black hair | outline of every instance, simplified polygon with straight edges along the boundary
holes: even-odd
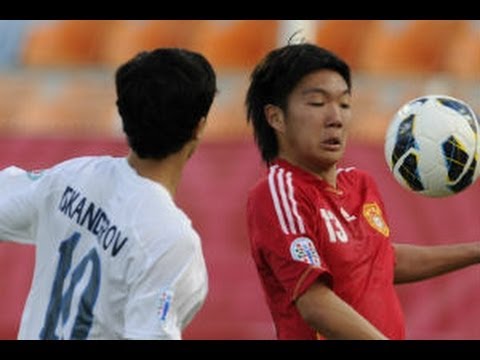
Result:
[[[171,48],[164,48],[146,52],[142,52],[118,68],[115,76],[117,96],[117,107],[122,120],[124,130],[130,147],[141,158],[161,159],[180,150],[194,136],[194,132],[201,118],[208,114],[216,92],[216,75],[210,63],[200,54],[183,49]]]
[[[301,44],[290,44],[272,51],[257,65],[251,75],[251,81],[246,95],[247,121],[253,123],[255,141],[261,153],[262,159],[268,164],[278,156],[278,142],[274,131],[266,119],[264,111],[266,105],[271,104],[286,110],[288,97],[298,83],[307,75],[315,71],[326,69],[332,70],[340,74],[347,84],[349,91],[351,87],[350,67],[335,54],[325,49],[312,44],[303,43]]]

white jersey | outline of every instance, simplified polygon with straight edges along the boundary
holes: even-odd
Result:
[[[0,171],[0,239],[33,244],[37,247],[33,282],[24,310],[19,335],[19,339],[180,339],[182,330],[204,302],[207,291],[207,273],[199,237],[192,227],[190,220],[175,204],[166,189],[157,183],[139,176],[129,165],[126,159],[103,156],[72,159],[39,173],[27,172],[13,166]]]

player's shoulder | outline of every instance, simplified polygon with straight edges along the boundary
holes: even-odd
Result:
[[[266,190],[268,190],[268,178],[264,175],[258,179],[250,188],[248,192],[249,198],[254,197],[260,196],[261,194],[265,193]]]
[[[312,175],[303,170],[284,161],[278,161],[278,162],[271,164],[266,170],[264,174],[255,184],[250,190],[250,196],[271,196],[276,194],[279,196],[290,196],[294,193],[297,194],[311,191],[311,188],[316,186],[316,180]]]
[[[71,158],[57,164],[48,170],[48,174],[56,178],[73,178],[73,179],[97,177],[99,179],[104,179],[109,174],[113,173],[112,168],[116,167],[119,162],[119,158],[115,158],[110,156],[105,156],[86,156]]]
[[[157,236],[164,234],[167,236],[180,233],[189,232],[192,226],[190,217],[176,204],[174,200],[168,192],[163,186],[160,185],[148,188],[144,191],[139,191],[132,199],[136,204],[136,208],[135,215],[132,219],[136,221],[139,228],[145,228],[152,232],[158,232]],[[163,226],[158,226],[160,220]]]
[[[79,157],[71,158],[63,161],[54,166],[55,169],[78,168],[84,167],[100,163],[105,163],[112,162],[114,158],[110,156],[81,156]]]
[[[275,163],[268,167],[262,177],[258,179],[256,183],[249,189],[247,204],[247,208],[258,215],[259,211],[271,212],[282,204],[291,203],[295,203],[308,200],[314,190],[315,184],[304,174],[294,167]]]
[[[167,251],[174,249],[191,249],[197,247],[198,236],[193,227],[190,218],[179,208],[172,203],[163,199],[159,201],[148,201],[137,211],[132,219],[132,227],[136,228],[137,239],[146,256],[150,258],[157,258]]]

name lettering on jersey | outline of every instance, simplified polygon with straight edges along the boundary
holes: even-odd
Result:
[[[385,236],[389,236],[389,228],[383,217],[381,209],[377,203],[367,203],[363,205],[363,214],[370,226]]]
[[[67,185],[60,201],[58,209],[64,214],[79,225],[85,228],[97,237],[99,243],[105,251],[111,248],[111,254],[114,258],[120,252],[128,240],[128,237],[122,237],[122,232],[110,219],[103,209],[90,201],[78,191]]]

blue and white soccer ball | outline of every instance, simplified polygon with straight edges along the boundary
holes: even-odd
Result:
[[[394,116],[386,133],[385,150],[385,155],[388,165],[396,180],[405,188],[423,195],[433,197],[444,197],[458,193],[473,184],[480,175],[480,123],[471,107],[463,101],[444,95],[428,95],[410,101],[400,108]]]

